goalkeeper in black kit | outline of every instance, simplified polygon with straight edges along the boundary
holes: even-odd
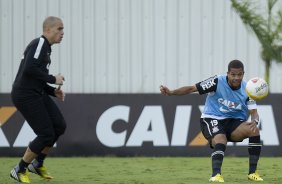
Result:
[[[50,57],[51,51],[51,45],[61,42],[64,34],[63,29],[63,23],[61,19],[57,17],[50,16],[45,19],[43,23],[43,34],[42,36],[31,41],[24,52],[17,75],[13,84],[11,95],[13,103],[21,113],[37,136],[35,139],[30,142],[21,160],[10,172],[10,176],[17,181],[23,183],[30,183],[28,172],[34,173],[45,179],[52,179],[53,177],[48,173],[46,168],[43,163],[50,150],[61,135],[65,132],[66,124],[62,114],[57,106],[49,95],[56,97],[63,101],[65,96],[64,92],[60,88],[64,81],[64,76],[60,74],[54,76],[49,74],[49,67],[51,63]],[[47,83],[59,85],[58,89],[50,86]]]

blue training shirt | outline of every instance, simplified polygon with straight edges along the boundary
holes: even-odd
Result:
[[[235,90],[230,87],[227,81],[227,75],[219,75],[210,78],[201,82],[197,83],[196,86],[199,92],[199,94],[203,94],[208,93],[206,100],[204,109],[201,117],[204,118],[226,119],[229,118],[240,119],[246,121],[249,114],[248,110],[256,109],[256,102],[248,97],[245,90],[246,86],[246,82],[244,81],[241,82],[241,86],[239,89]]]

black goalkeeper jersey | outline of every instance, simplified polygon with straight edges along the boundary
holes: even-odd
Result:
[[[46,92],[51,95],[54,95],[54,87],[49,86],[47,83],[54,84],[56,79],[53,75],[49,75],[49,67],[51,63],[50,57],[51,51],[51,46],[48,41],[44,36],[42,36],[33,40],[32,40],[26,48],[22,57],[20,66],[13,85],[13,91],[18,89],[22,90],[26,90],[26,89],[41,93],[45,91]]]

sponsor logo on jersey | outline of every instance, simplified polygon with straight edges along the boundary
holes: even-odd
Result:
[[[227,109],[225,108],[220,108],[220,110],[224,110],[222,109],[226,110],[228,109],[230,110],[234,109],[235,110],[242,110],[242,105],[239,103],[234,102],[221,98],[220,99],[219,97],[218,102],[224,106],[225,107],[227,107]]]
[[[219,109],[221,112],[226,113],[230,111],[229,109],[224,108],[224,106],[221,106]]]
[[[209,78],[201,82],[200,85],[201,87],[204,91],[211,88],[211,87],[216,86],[215,78],[216,79],[218,78],[215,76],[210,78]]]
[[[213,78],[212,80],[203,82],[200,84],[203,90],[206,90],[216,85],[215,81],[214,80]]]

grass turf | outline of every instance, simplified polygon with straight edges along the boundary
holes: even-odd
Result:
[[[81,183],[86,184],[203,184],[207,183],[211,173],[211,163],[210,158],[206,157],[79,157],[57,158],[51,157],[46,160],[45,165],[54,178],[49,181],[43,180],[34,174],[30,174],[31,183],[54,184],[77,184]],[[244,157],[225,157],[222,169],[222,173],[226,182],[230,184],[247,183],[254,183],[247,180],[248,164],[248,158]],[[258,170],[264,180],[264,183],[271,184],[282,184],[282,157],[268,158],[270,157],[262,157],[259,162]],[[0,183],[3,184],[17,183],[9,177],[9,173],[12,167],[17,164],[20,158],[14,158],[0,157]]]

